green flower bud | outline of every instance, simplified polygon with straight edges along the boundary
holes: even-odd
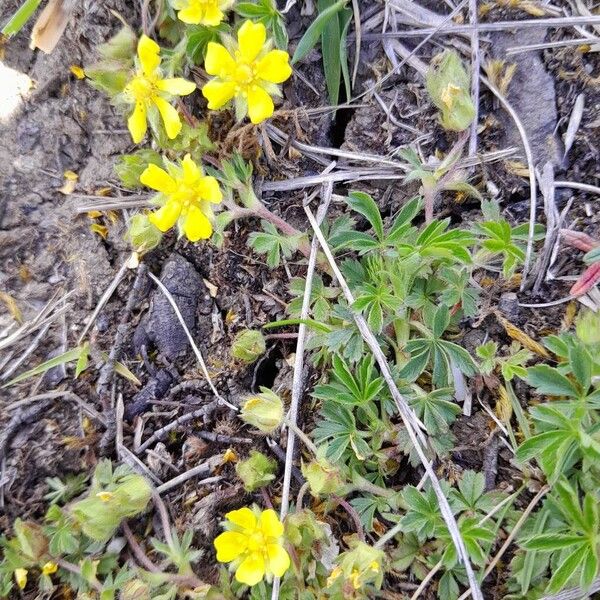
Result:
[[[580,315],[577,320],[576,327],[576,333],[578,338],[586,345],[593,346],[600,343],[600,312],[594,312],[586,308]]]
[[[470,92],[470,77],[457,53],[452,50],[446,50],[432,59],[426,78],[427,89],[435,106],[441,111],[440,122],[445,129],[456,131],[462,131],[468,128],[474,119],[475,111]]]
[[[319,496],[328,494],[338,492],[344,484],[344,480],[339,470],[332,464],[324,458],[320,458],[312,461],[306,465],[302,464],[302,472],[310,487],[310,491],[313,496]]]
[[[137,252],[147,252],[158,246],[162,239],[162,233],[155,225],[150,222],[147,214],[137,214],[131,217],[127,235],[132,246]]]
[[[358,590],[369,584],[373,585],[379,589],[382,584],[384,576],[383,563],[385,556],[384,552],[356,539],[350,541],[350,549],[340,554],[337,561],[338,565],[332,572],[327,583],[329,587],[341,580],[349,592]]]
[[[234,358],[241,360],[247,363],[254,363],[266,350],[266,343],[263,335],[260,331],[254,330],[244,330],[236,335],[231,348],[231,353]]]
[[[240,414],[241,419],[249,424],[254,426],[264,433],[271,433],[280,426],[283,419],[284,412],[283,403],[279,396],[267,388],[261,387],[261,393],[247,398],[242,407]]]
[[[251,492],[266,485],[274,479],[277,466],[276,462],[258,451],[252,450],[248,459],[241,461],[236,465],[235,469],[238,476],[243,482],[246,491]]]

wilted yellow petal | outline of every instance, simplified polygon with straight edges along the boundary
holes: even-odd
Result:
[[[274,109],[274,105],[272,100],[268,93],[262,88],[255,84],[248,92],[248,113],[253,124],[257,124],[272,116]]]
[[[248,507],[244,507],[237,510],[231,511],[226,514],[225,518],[234,524],[244,529],[252,530],[256,527],[257,523],[256,517],[252,511]]]
[[[204,85],[202,89],[202,94],[208,101],[208,108],[212,110],[217,110],[221,108],[233,98],[235,94],[235,83],[231,82],[222,82],[214,80]]]
[[[242,533],[226,531],[215,538],[213,543],[217,552],[216,558],[220,562],[229,562],[237,558],[246,550],[248,537]]]
[[[162,193],[168,194],[174,192],[176,188],[176,183],[170,175],[166,171],[154,164],[149,164],[140,176],[140,182],[144,185]]]
[[[160,64],[161,60],[159,55],[160,51],[160,48],[157,43],[144,34],[139,38],[139,40],[137,49],[141,67],[144,75],[148,76],[153,74]]]
[[[85,78],[85,73],[84,69],[80,66],[76,65],[71,65],[69,69],[72,74],[78,79],[80,79],[80,80]]]
[[[223,78],[234,73],[236,65],[234,59],[226,48],[221,44],[213,42],[208,43],[205,61],[205,69],[208,74],[218,76]]]
[[[180,133],[182,126],[181,121],[176,109],[168,102],[161,97],[155,96],[153,99],[154,104],[156,105],[161,115],[165,128],[165,130],[169,139],[174,139]]]
[[[27,569],[21,568],[16,568],[14,574],[15,580],[18,586],[21,590],[25,588],[27,583],[27,576],[28,572]]]
[[[128,119],[128,128],[132,137],[133,142],[137,144],[141,142],[145,135],[147,130],[146,111],[146,107],[144,103],[140,101],[138,101],[133,112]]]
[[[265,536],[277,538],[283,535],[284,528],[277,515],[273,509],[268,509],[263,511],[260,517],[260,528]]]
[[[0,291],[0,299],[6,306],[8,310],[11,315],[18,323],[22,323],[23,320],[21,311],[13,297],[4,291]]]
[[[108,229],[106,226],[96,223],[94,223],[90,225],[90,230],[95,233],[96,233],[106,240],[108,233]]]
[[[259,61],[256,69],[258,77],[272,83],[281,83],[287,80],[292,75],[292,69],[289,63],[289,57],[288,53],[282,50],[271,50]]]
[[[165,232],[172,228],[175,224],[181,213],[181,205],[173,201],[169,201],[162,208],[148,215],[149,221],[157,227],[160,231]]]
[[[267,553],[269,561],[269,570],[277,577],[281,577],[286,572],[290,565],[290,558],[286,550],[280,544],[269,544],[267,547]]]
[[[263,47],[266,41],[266,29],[263,23],[255,23],[247,19],[240,28],[237,35],[240,52],[243,59],[248,62],[254,61]]]
[[[232,462],[237,462],[238,458],[238,457],[234,450],[230,448],[228,448],[225,452],[222,459],[222,463],[224,464]]]
[[[265,562],[262,554],[257,552],[251,554],[240,564],[235,573],[235,579],[239,582],[251,586],[255,585],[261,581],[265,574]]]
[[[49,561],[44,564],[42,568],[42,573],[45,575],[49,575],[54,573],[58,570],[58,566],[57,563]]]
[[[505,329],[507,334],[514,340],[518,341],[527,349],[545,358],[550,358],[550,355],[544,347],[515,325],[511,323],[505,318],[499,314],[496,316]]]
[[[222,193],[217,180],[211,176],[204,176],[199,179],[196,188],[200,197],[212,203],[218,203],[222,201]]]
[[[183,229],[186,236],[191,242],[195,242],[201,239],[207,239],[211,236],[213,229],[211,223],[202,211],[196,206],[192,205],[189,208],[183,224]]]
[[[196,84],[183,78],[166,78],[158,81],[156,85],[159,90],[166,92],[172,95],[182,96],[190,94],[196,89]]]

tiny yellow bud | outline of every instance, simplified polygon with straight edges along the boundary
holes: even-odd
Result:
[[[103,502],[109,502],[114,496],[115,495],[111,492],[105,491],[101,492],[99,492],[95,495]]]
[[[333,584],[342,573],[342,569],[338,566],[336,566],[331,572],[328,578],[327,577],[326,587],[331,587]]]
[[[76,65],[71,65],[69,69],[72,74],[78,79],[80,79],[80,80],[85,78],[85,73],[84,69],[80,66]]]
[[[58,564],[51,561],[49,561],[44,564],[42,568],[42,572],[44,575],[48,575],[55,574],[58,569]]]
[[[223,456],[222,463],[225,464],[231,462],[236,462],[238,459],[237,455],[233,449],[229,448],[225,451],[225,452]]]
[[[14,577],[16,582],[18,586],[21,590],[25,588],[27,583],[27,577],[28,573],[27,569],[21,568],[17,568],[14,572]]]

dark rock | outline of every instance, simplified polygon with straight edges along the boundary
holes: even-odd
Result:
[[[127,420],[131,420],[134,417],[146,411],[152,401],[161,399],[167,394],[173,382],[173,377],[166,369],[159,369],[156,373],[148,382],[131,400],[126,406],[124,415]]]
[[[506,60],[508,64],[516,63],[517,67],[508,89],[507,99],[523,123],[531,148],[535,165],[542,165],[549,161],[556,166],[562,164],[563,146],[555,131],[558,119],[554,78],[546,69],[540,52],[523,52],[506,58],[507,47],[523,45],[524,39],[529,44],[543,42],[546,36],[546,29],[533,29],[528,31],[525,39],[521,30],[514,32],[494,32],[491,37],[491,48],[495,58]],[[511,116],[505,110],[496,112],[505,127],[505,138],[502,143],[503,147],[515,146],[522,149],[521,137]]]
[[[134,348],[138,354],[142,347],[155,347],[163,357],[169,360],[173,360],[181,353],[185,351],[189,344],[186,334],[167,298],[158,288],[151,295],[151,303],[149,312],[143,317],[135,331],[133,339]],[[189,262],[180,255],[174,253],[164,265],[160,279],[172,295],[188,328],[192,333],[197,324],[196,313],[202,300],[212,303],[207,289],[201,277]]]

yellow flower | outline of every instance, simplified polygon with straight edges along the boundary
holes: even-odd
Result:
[[[284,529],[274,510],[270,509],[261,512],[245,507],[225,514],[227,521],[225,525],[228,530],[221,534],[213,541],[217,552],[217,561],[222,562],[232,562],[236,580],[249,586],[253,586],[266,577],[267,581],[271,581],[273,576],[280,577],[286,572],[290,565],[289,555],[282,545]]]
[[[25,588],[27,583],[27,577],[28,573],[27,569],[21,568],[17,568],[14,572],[14,577],[16,582],[18,586],[21,590]]]
[[[58,564],[50,561],[46,563],[45,563],[42,568],[42,572],[44,575],[48,575],[55,574],[58,569]]]
[[[224,12],[233,6],[234,0],[172,0],[171,4],[174,9],[179,11],[178,18],[185,23],[190,24],[199,24],[207,26],[217,26],[222,22],[225,16]]]
[[[157,109],[163,121],[168,138],[173,140],[179,133],[182,126],[177,110],[169,103],[173,96],[189,95],[197,88],[194,83],[182,78],[163,78],[160,68],[161,58],[158,44],[143,34],[138,43],[137,53],[138,57],[137,63],[138,68],[133,78],[124,89],[124,95],[127,101],[136,105],[128,120],[128,127],[134,142],[139,143],[143,138],[147,130],[147,123],[148,111]]]
[[[114,493],[107,491],[104,491],[96,493],[96,497],[97,497],[103,502],[108,502],[114,497]]]
[[[282,96],[277,84],[283,83],[291,76],[292,70],[289,64],[289,54],[281,50],[271,50],[272,42],[266,40],[266,29],[262,23],[254,23],[248,20],[240,28],[237,34],[237,43],[231,39],[224,38],[230,49],[213,41],[208,44],[205,65],[206,72],[215,77],[202,87],[202,93],[208,101],[208,108],[214,110],[224,107],[230,100],[235,99],[236,117],[241,120],[248,113],[252,123],[257,124],[270,117],[274,111],[274,105],[271,96]]]
[[[213,215],[211,204],[222,202],[222,193],[216,179],[211,176],[205,176],[188,153],[181,162],[180,167],[168,161],[167,166],[168,172],[151,163],[140,176],[141,183],[159,192],[154,201],[163,205],[159,210],[149,215],[149,221],[157,227],[160,231],[165,232],[178,223],[180,234],[185,234],[188,239],[193,242],[209,238],[213,230],[211,222]]]

